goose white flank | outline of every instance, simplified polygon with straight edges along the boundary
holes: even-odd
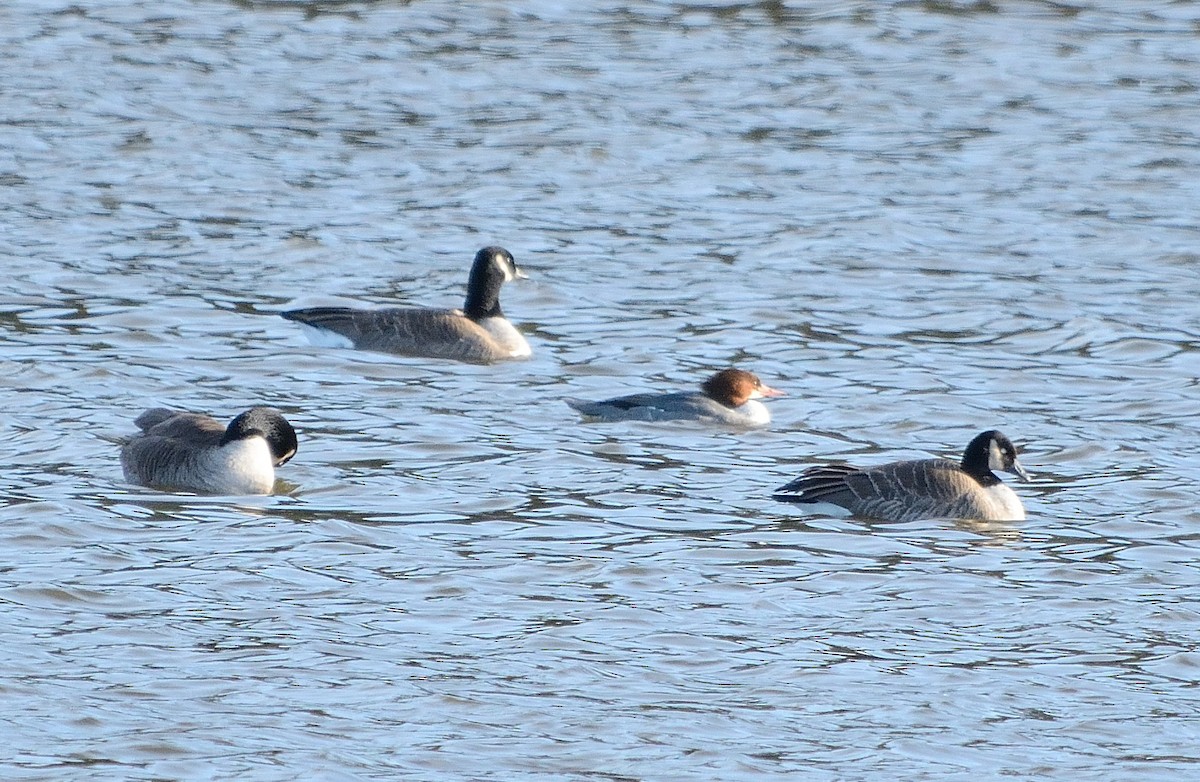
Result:
[[[275,468],[287,462],[297,453],[298,443],[294,429],[278,410],[267,407],[254,407],[238,415],[227,426],[207,415],[155,408],[145,412],[134,421],[141,431],[126,442],[121,451],[121,461],[126,479],[132,483],[163,489],[209,494],[234,495],[270,494],[275,482]]]
[[[367,350],[414,357],[444,358],[469,363],[486,364],[531,356],[531,349],[525,338],[505,317],[499,302],[500,289],[505,282],[526,277],[508,250],[490,245],[478,251],[470,271],[465,302],[462,310],[411,307],[372,309],[341,307],[319,307],[286,311],[280,316],[306,325],[310,341],[317,345]]]

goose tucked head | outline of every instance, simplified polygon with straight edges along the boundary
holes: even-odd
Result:
[[[701,386],[702,392],[708,397],[729,408],[737,408],[752,399],[785,396],[784,392],[767,386],[753,373],[742,370],[730,368],[721,371],[706,380]]]
[[[271,452],[275,466],[284,464],[294,456],[298,449],[298,440],[294,429],[277,409],[266,407],[254,407],[240,414],[231,421],[221,441],[221,445],[240,440],[256,437],[261,437],[266,440]]]
[[[996,470],[1007,472],[1017,475],[1022,481],[1031,481],[1030,475],[1017,460],[1017,451],[1010,439],[998,430],[988,430],[978,435],[968,444],[962,460],[962,468],[972,475],[979,477],[991,476],[991,471]]]
[[[503,317],[499,302],[499,292],[505,282],[528,277],[518,267],[512,254],[502,247],[489,246],[480,249],[476,255],[469,274],[464,312],[469,317],[475,320],[491,317]]]

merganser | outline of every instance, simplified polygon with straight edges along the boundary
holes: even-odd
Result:
[[[646,393],[630,395],[594,402],[572,399],[565,400],[567,404],[584,415],[607,421],[637,420],[649,421],[690,420],[747,426],[764,426],[770,422],[770,412],[758,399],[785,396],[783,392],[763,384],[757,376],[750,372],[731,368],[716,373],[701,384],[700,391],[659,394]]]

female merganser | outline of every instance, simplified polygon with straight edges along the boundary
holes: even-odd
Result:
[[[274,468],[283,464],[295,455],[299,444],[294,429],[279,411],[268,407],[254,407],[237,416],[226,426],[206,415],[156,408],[147,410],[134,421],[142,431],[127,441],[121,450],[121,461],[126,479],[132,483],[171,490],[191,491],[196,493],[237,495],[270,493],[275,483]]]
[[[392,308],[368,310],[344,307],[318,307],[281,312],[281,317],[308,325],[310,339],[314,344],[337,347],[348,347],[418,357],[442,358],[482,364],[531,356],[531,349],[524,337],[504,316],[499,303],[499,292],[504,282],[526,277],[508,250],[490,245],[476,254],[469,276],[466,300],[462,310],[426,308]]]
[[[857,468],[847,465],[818,466],[808,469],[799,477],[776,490],[775,499],[788,502],[809,503],[830,503],[859,515],[898,521],[909,521],[932,518],[948,518],[997,521],[1025,519],[1025,511],[1017,494],[991,471],[1007,471],[1029,482],[1030,476],[1019,463],[1013,442],[999,431],[989,430],[978,435],[968,444],[960,464],[943,458],[899,461],[868,468]]]
[[[725,369],[713,375],[702,384],[700,392],[681,392],[662,394],[636,394],[595,402],[572,399],[565,400],[567,404],[584,415],[607,421],[636,420],[649,421],[690,420],[747,426],[764,426],[770,422],[769,410],[758,399],[766,397],[778,397],[786,394],[763,384],[753,373],[737,369]]]

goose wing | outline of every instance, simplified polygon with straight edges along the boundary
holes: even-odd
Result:
[[[827,502],[843,507],[858,515],[902,521],[939,517],[967,517],[975,507],[978,484],[953,461],[939,459],[928,459],[896,462],[865,469],[841,464],[811,468],[796,479],[777,490],[775,497],[779,500],[808,503]]]
[[[908,521],[928,518],[961,516],[964,508],[969,507],[972,493],[978,489],[978,484],[953,461],[938,459],[925,459],[895,462],[864,470],[847,477],[846,486],[855,499],[854,504],[848,507],[856,514],[900,521]]]
[[[207,415],[176,411],[166,408],[153,408],[142,413],[134,422],[142,430],[143,436],[150,435],[181,440],[189,443],[194,447],[204,447],[218,445],[226,430],[227,426]]]
[[[862,470],[849,465],[828,465],[809,468],[797,478],[778,488],[774,494],[775,500],[804,503],[826,502],[849,508],[850,504],[858,499],[847,483],[847,479]]]
[[[474,363],[489,363],[508,356],[485,330],[458,310],[411,308],[397,308],[370,310],[339,307],[322,307],[284,312],[283,317],[317,328],[325,329],[349,338],[356,348],[410,356],[446,358]]]

